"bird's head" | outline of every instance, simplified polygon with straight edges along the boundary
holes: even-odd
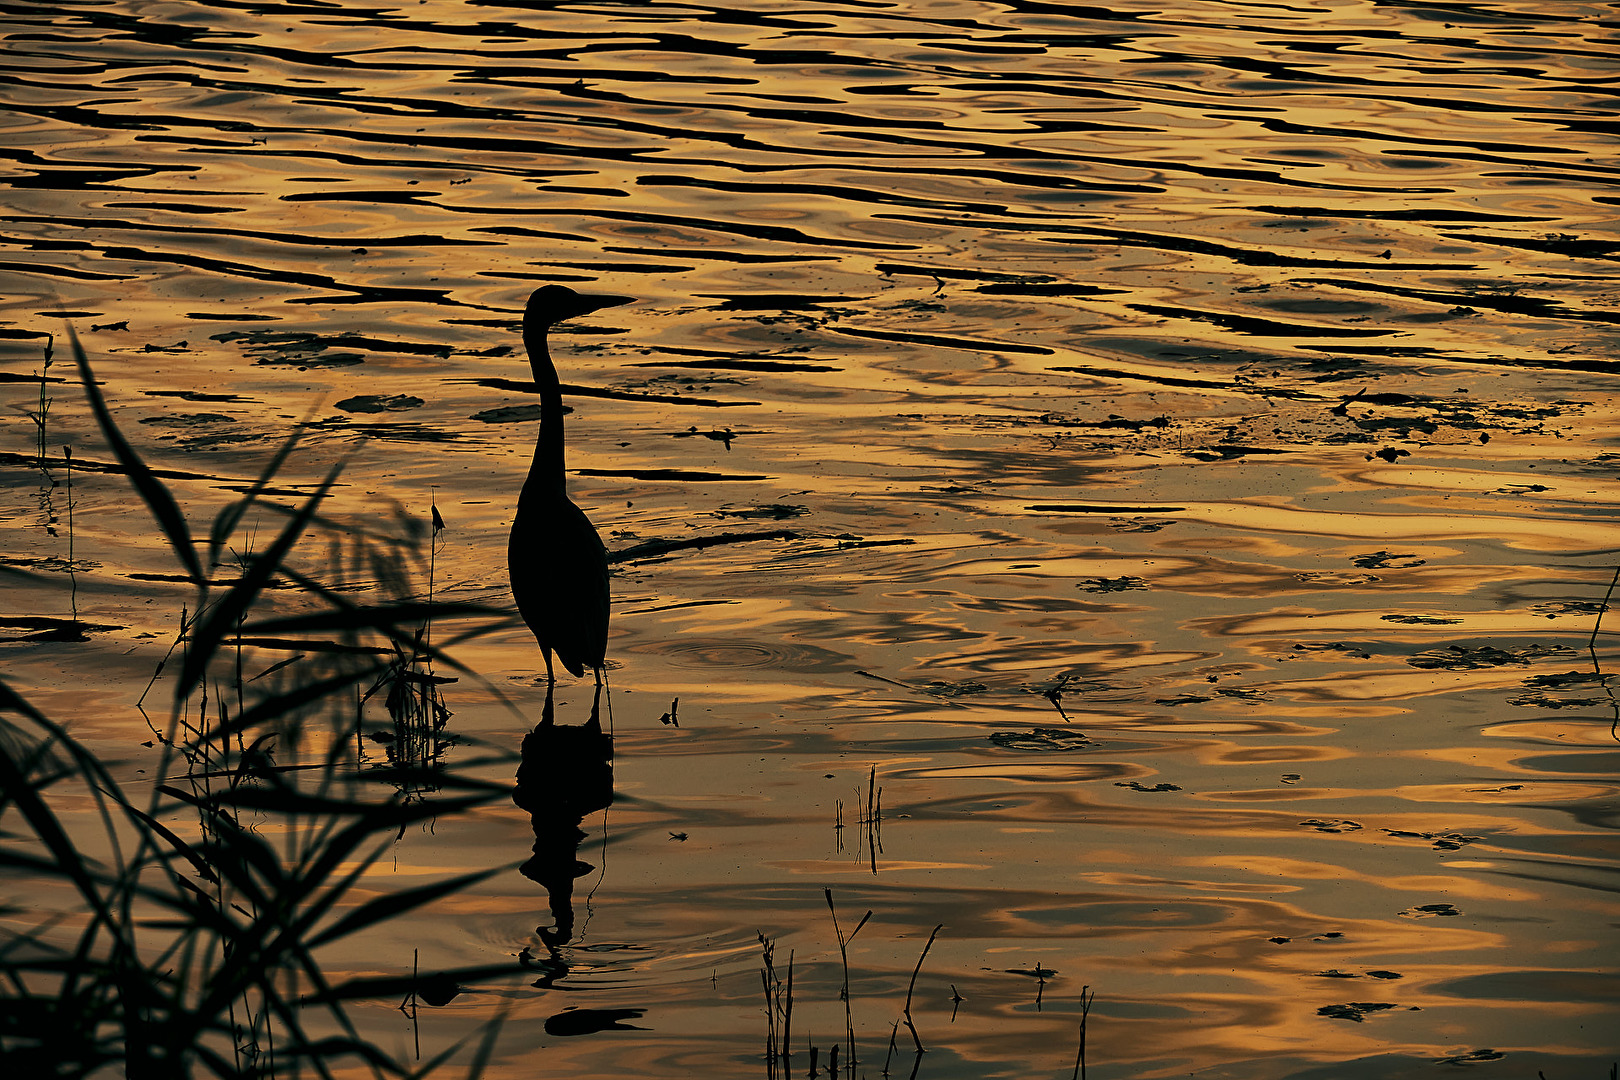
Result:
[[[566,319],[604,308],[632,303],[633,297],[609,294],[583,294],[561,285],[549,284],[537,289],[530,295],[524,313],[524,328],[546,328]]]

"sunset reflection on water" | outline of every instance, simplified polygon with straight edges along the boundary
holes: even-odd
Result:
[[[149,784],[151,728],[134,710],[192,595],[103,443],[62,353],[62,315],[79,330],[117,421],[197,525],[243,491],[296,424],[309,426],[271,494],[292,505],[346,459],[317,525],[340,534],[417,530],[439,509],[434,599],[510,606],[504,543],[537,429],[517,321],[526,295],[546,282],[637,299],[557,325],[551,343],[567,403],[569,491],[616,554],[608,661],[611,778],[553,820],[504,800],[406,832],[365,877],[366,897],[490,867],[502,872],[332,951],[333,975],[511,965],[416,1018],[423,1054],[436,1054],[508,1009],[489,1074],[764,1076],[760,933],[795,955],[794,1071],[843,1038],[842,963],[823,888],[833,889],[844,934],[871,910],[848,955],[860,1075],[914,1067],[901,1010],[928,931],[944,924],[914,983],[923,1079],[1070,1075],[1088,986],[1087,1070],[1098,1077],[1415,1078],[1448,1061],[1487,1077],[1601,1077],[1613,1058],[1616,747],[1609,622],[1587,651],[1619,547],[1614,335],[1613,2],[1199,3],[684,3],[150,4],[97,0],[5,12],[4,312],[0,312],[6,681],[104,755],[124,783]],[[440,688],[457,738],[443,767],[509,785],[546,693],[541,656],[516,616],[449,648],[470,669]],[[360,603],[392,588],[388,566],[338,564],[333,590]],[[37,468],[42,372],[48,454],[74,447],[71,554],[62,461]],[[584,723],[590,674],[557,686],[557,721]],[[401,1038],[393,1000],[355,1014],[382,1045]],[[59,897],[23,890],[7,932],[34,925]],[[253,674],[295,655],[271,643],[244,650]],[[547,893],[572,903],[568,940],[553,931]],[[543,888],[518,872],[550,839]],[[265,612],[297,612],[300,596],[272,589]]]

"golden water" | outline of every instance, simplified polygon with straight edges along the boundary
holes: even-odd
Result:
[[[46,442],[76,455],[71,598],[63,496],[32,467],[44,335],[77,326],[122,427],[199,521],[242,486],[312,408],[316,423],[283,486],[307,485],[348,457],[329,517],[361,527],[443,513],[435,596],[505,604],[504,537],[534,434],[515,320],[536,284],[631,294],[640,302],[563,325],[552,344],[568,393],[570,489],[614,549],[742,531],[780,534],[619,563],[611,650],[617,801],[590,819],[575,938],[545,974],[480,984],[418,1020],[433,1053],[509,1006],[492,1076],[763,1076],[758,932],[796,953],[795,1034],[829,1047],[844,1029],[829,886],[846,929],[873,910],[849,955],[861,1075],[876,1076],[923,942],[944,924],[915,987],[922,1078],[1070,1076],[1084,985],[1093,987],[1087,1067],[1095,1077],[1408,1077],[1467,1062],[1479,1077],[1598,1077],[1614,1057],[1616,711],[1606,681],[1612,637],[1585,649],[1620,547],[1615,413],[1619,162],[1611,116],[1620,4],[1534,0],[1117,0],[1109,9],[1018,0],[677,3],[155,3],[109,0],[5,8],[0,235],[5,567],[5,678],[137,776],[150,732],[133,709],[191,593],[103,448],[58,346]],[[546,894],[516,870],[534,840],[526,813],[505,805],[402,838],[378,891],[491,865],[512,868],[333,964],[375,974],[489,963],[542,950]],[[515,751],[541,700],[534,643],[516,622],[457,653],[485,677],[448,688],[455,731]],[[576,1009],[625,1010],[630,1030],[550,1035],[546,1020]],[[385,1046],[414,1037],[391,1001],[359,1012]],[[859,825],[872,768],[882,789],[881,851]],[[88,642],[28,640],[76,605]],[[563,721],[582,718],[589,685],[560,689]]]

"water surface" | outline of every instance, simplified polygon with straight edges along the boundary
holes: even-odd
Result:
[[[844,931],[873,910],[849,952],[861,1074],[877,1075],[923,942],[943,924],[915,986],[922,1077],[1069,1076],[1088,985],[1088,1069],[1100,1077],[1410,1077],[1465,1063],[1483,1077],[1598,1076],[1613,1057],[1616,715],[1604,655],[1586,651],[1620,541],[1617,499],[1613,80],[1620,4],[1565,1],[1026,2],[624,3],[144,3],[110,0],[5,8],[3,262],[4,503],[8,679],[138,777],[150,732],[134,710],[191,594],[101,443],[60,351],[64,313],[80,332],[119,422],[198,522],[245,486],[297,423],[313,424],[280,484],[289,500],[347,459],[326,517],[351,529],[400,529],[442,513],[433,595],[505,605],[505,536],[536,428],[516,321],[528,291],[550,281],[639,299],[561,327],[552,341],[567,395],[570,488],[615,552],[612,696],[615,801],[588,816],[571,941],[547,948],[547,891],[519,871],[536,839],[524,809],[506,804],[402,837],[378,891],[499,865],[507,871],[331,961],[336,972],[396,973],[510,961],[521,977],[487,980],[419,1018],[423,1050],[435,1053],[509,1006],[492,1074],[760,1076],[765,1069],[759,933],[796,958],[796,1069],[843,1032],[837,943],[823,890],[833,888]],[[535,644],[516,620],[456,651],[481,674],[445,689],[454,731],[516,754],[544,698]],[[63,499],[35,466],[44,335],[58,334],[45,444],[75,448],[71,551]],[[383,1001],[358,1013],[386,1046],[409,1047],[410,1023]],[[40,640],[34,619],[70,620],[75,604],[87,641]],[[560,719],[583,720],[589,683],[559,688]],[[865,818],[869,783],[883,790],[880,836]],[[341,584],[363,597],[385,583],[358,571]],[[914,1065],[902,1026],[894,1069]]]

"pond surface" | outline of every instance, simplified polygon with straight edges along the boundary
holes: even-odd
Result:
[[[858,1076],[900,1071],[926,1079],[1070,1076],[1088,987],[1087,1073],[1096,1077],[1419,1077],[1462,1063],[1480,1077],[1597,1078],[1615,1057],[1617,744],[1610,625],[1587,652],[1620,546],[1616,410],[1620,172],[1612,110],[1620,4],[1566,0],[1117,0],[1108,8],[1017,0],[521,4],[86,0],[4,8],[2,414],[5,679],[138,781],[154,761],[139,698],[194,594],[103,444],[64,352],[62,313],[76,326],[119,425],[201,526],[308,423],[277,484],[289,503],[346,462],[322,513],[330,530],[422,530],[437,507],[433,598],[507,606],[505,539],[538,425],[517,325],[526,295],[545,282],[637,298],[560,326],[551,340],[568,403],[569,489],[616,554],[610,668],[614,801],[585,815],[568,932],[552,906],[570,873],[523,874],[543,843],[526,809],[506,801],[407,832],[366,879],[377,894],[483,868],[497,874],[328,958],[339,976],[511,964],[413,1021],[385,999],[356,1006],[357,1022],[384,1047],[431,1057],[506,1010],[488,1076],[765,1076],[761,933],[794,958],[793,1069],[846,1037],[838,937],[873,912],[847,949]],[[509,781],[545,696],[541,654],[515,617],[450,651],[473,672],[442,688],[454,736],[444,767]],[[344,566],[326,580],[358,601],[384,590],[375,569]],[[584,721],[592,682],[562,679],[557,719]],[[915,965],[939,924],[911,996],[921,1059],[901,1019]],[[255,674],[298,654],[261,646],[243,661]],[[42,372],[51,480],[36,466]],[[71,547],[61,446],[74,447]]]

